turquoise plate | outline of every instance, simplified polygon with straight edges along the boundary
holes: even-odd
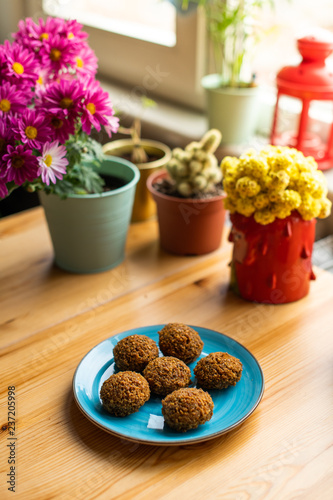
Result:
[[[125,439],[141,443],[156,445],[175,445],[196,443],[217,437],[233,429],[245,421],[252,413],[261,401],[264,390],[264,377],[259,363],[245,347],[231,338],[219,332],[204,328],[192,326],[199,334],[204,343],[204,348],[199,358],[206,356],[210,353],[219,351],[226,352],[240,359],[243,365],[242,379],[234,386],[220,391],[216,390],[209,391],[214,403],[214,412],[211,420],[195,429],[182,433],[178,433],[165,425],[161,410],[161,398],[154,396],[137,412],[126,417],[115,417],[105,411],[100,401],[99,394],[102,383],[115,371],[115,365],[113,357],[113,349],[117,342],[127,336],[135,334],[147,335],[158,343],[158,332],[165,325],[152,325],[126,331],[113,336],[94,347],[82,360],[76,370],[73,381],[74,396],[79,408],[88,419],[103,430]],[[192,386],[196,387],[193,371],[197,361],[189,365],[192,372]]]

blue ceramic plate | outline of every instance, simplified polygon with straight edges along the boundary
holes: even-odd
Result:
[[[240,359],[243,365],[242,379],[234,386],[220,391],[216,390],[209,391],[214,403],[214,411],[212,419],[196,429],[181,433],[171,430],[164,422],[161,410],[161,398],[154,396],[137,412],[126,417],[114,417],[103,408],[99,396],[101,385],[115,370],[113,355],[113,349],[117,342],[127,336],[135,334],[147,335],[158,343],[158,332],[165,325],[153,325],[126,331],[111,337],[94,347],[81,361],[75,373],[73,381],[74,397],[80,409],[89,420],[107,432],[132,441],[156,445],[175,445],[196,443],[217,437],[233,429],[247,419],[259,404],[263,395],[264,387],[264,380],[262,371],[258,362],[248,350],[235,340],[216,331],[194,326],[204,343],[204,348],[199,358],[206,356],[210,353],[219,351],[226,352]],[[193,372],[197,360],[190,365],[192,373],[192,386],[195,387],[195,380]]]

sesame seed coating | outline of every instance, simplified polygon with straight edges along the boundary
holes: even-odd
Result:
[[[132,371],[124,371],[112,375],[104,382],[101,388],[100,395],[104,408],[110,413],[115,416],[122,417],[129,415],[139,410],[139,409],[150,397],[150,392],[149,385],[145,378],[140,374]]]
[[[232,356],[224,352],[214,352],[199,360],[194,369],[194,373],[197,379],[198,385],[205,389],[221,389],[236,385],[236,383],[240,380],[242,372],[242,364],[239,359]]]

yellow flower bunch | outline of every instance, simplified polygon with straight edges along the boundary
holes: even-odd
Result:
[[[232,213],[236,212],[248,217],[253,215],[256,222],[265,225],[273,222],[276,218],[283,219],[289,216],[293,210],[297,210],[304,220],[310,220],[314,218],[326,218],[330,213],[332,204],[327,197],[327,189],[325,176],[318,168],[313,157],[304,157],[303,153],[293,148],[274,146],[268,146],[259,152],[251,149],[238,158],[226,156],[221,163],[224,189],[227,195],[224,206]]]

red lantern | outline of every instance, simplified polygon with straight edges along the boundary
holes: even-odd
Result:
[[[303,152],[304,156],[313,156],[317,162],[319,169],[325,170],[333,167],[333,115],[326,138],[320,137],[313,128],[309,115],[310,107],[313,101],[330,101],[333,105],[333,70],[328,68],[325,60],[333,52],[333,33],[323,30],[318,36],[306,36],[297,40],[298,49],[304,60],[297,66],[287,66],[281,69],[277,75],[277,100],[275,108],[271,137],[271,144],[293,147]],[[296,99],[301,106],[298,124],[298,130],[278,132],[278,115],[282,96]]]

